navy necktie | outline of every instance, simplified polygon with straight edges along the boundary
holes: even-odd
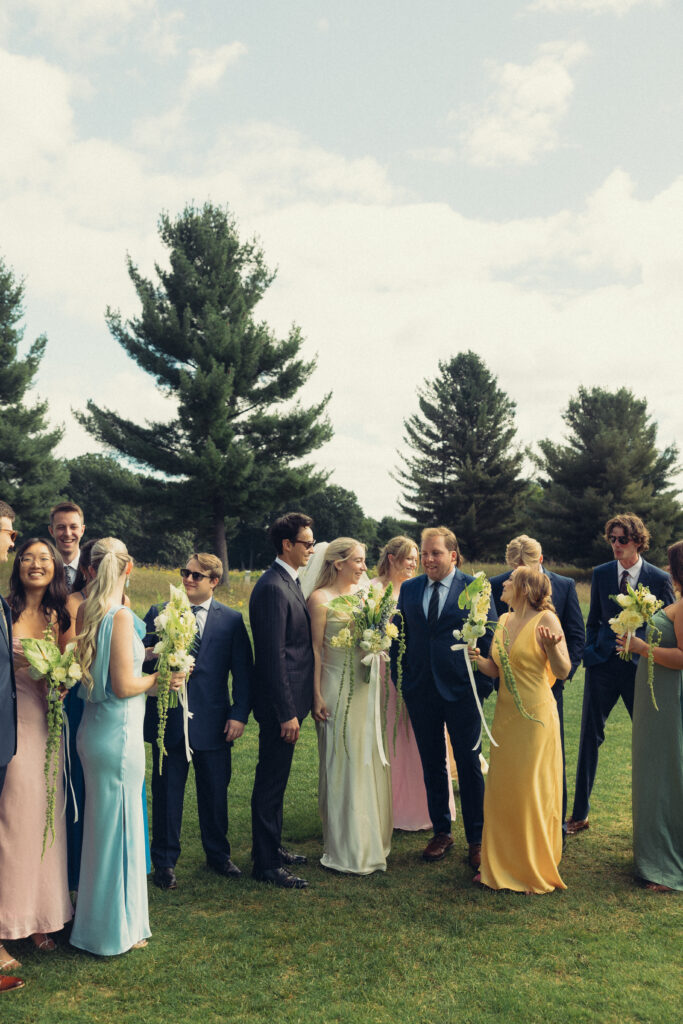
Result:
[[[628,590],[629,574],[627,570],[624,570],[621,576],[619,591],[622,594],[627,594]]]
[[[427,619],[430,632],[434,631],[438,622],[439,612],[439,598],[440,582],[437,581],[432,584],[432,590],[428,607],[428,612]]]
[[[201,635],[199,629],[199,623],[197,620],[197,631],[194,638],[190,653],[196,658],[201,644]],[[191,610],[197,619],[198,612],[203,609],[201,605],[191,605]]]

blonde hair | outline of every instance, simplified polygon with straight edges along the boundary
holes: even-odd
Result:
[[[351,554],[355,547],[359,547],[365,550],[365,545],[355,539],[347,537],[340,537],[329,543],[323,556],[323,562],[313,590],[323,589],[331,585],[339,572],[334,563],[338,561],[345,561]]]
[[[506,549],[505,556],[506,562],[509,566],[514,567],[524,566],[534,568],[539,564],[542,553],[542,549],[540,543],[527,535],[523,534],[509,541]]]
[[[383,579],[389,576],[391,569],[390,555],[399,560],[409,558],[412,550],[416,550],[419,560],[419,550],[416,542],[404,535],[400,535],[390,539],[381,550],[376,570],[378,578]]]
[[[124,571],[131,558],[124,543],[116,538],[108,537],[97,541],[92,547],[90,563],[97,574],[88,587],[88,595],[84,604],[83,628],[77,639],[78,658],[83,674],[83,680],[89,695],[92,689],[93,682],[90,669],[96,653],[97,633]]]
[[[547,576],[533,567],[521,566],[514,570],[514,575],[511,581],[513,589],[513,609],[515,605],[514,595],[520,595],[537,611],[549,610],[555,612],[551,597],[551,585]]]

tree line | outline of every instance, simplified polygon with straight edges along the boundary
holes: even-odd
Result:
[[[23,534],[44,532],[47,510],[59,500],[73,499],[85,509],[89,536],[121,535],[138,561],[176,566],[193,547],[215,551],[227,567],[263,567],[271,557],[265,528],[279,512],[298,507],[314,517],[319,538],[351,534],[367,544],[371,561],[388,537],[444,522],[455,529],[469,560],[500,560],[507,540],[522,529],[535,533],[550,559],[586,566],[604,559],[601,531],[609,514],[631,510],[646,520],[654,538],[652,558],[662,561],[667,544],[682,535],[683,513],[673,481],[679,452],[674,444],[660,450],[646,402],[627,389],[580,388],[563,413],[568,435],[562,443],[541,439],[536,450],[523,450],[517,441],[516,406],[476,352],[464,351],[438,364],[438,374],[418,388],[418,409],[408,417],[394,478],[401,484],[403,518],[388,516],[379,521],[365,515],[354,493],[330,481],[328,472],[315,468],[307,458],[333,435],[326,409],[330,394],[306,407],[296,397],[315,369],[315,360],[302,359],[303,337],[295,324],[282,339],[257,317],[256,307],[274,278],[257,241],[241,241],[230,210],[209,204],[187,207],[174,219],[162,213],[158,233],[168,253],[168,267],[155,265],[156,280],[146,279],[129,256],[126,263],[141,311],[125,322],[117,310],[105,311],[109,332],[161,391],[176,401],[176,415],[167,423],[132,421],[89,400],[86,411],[74,414],[88,432],[110,452],[60,460],[53,454],[63,430],[48,427],[46,402],[30,402],[30,391],[48,340],[42,334],[21,356],[24,285],[0,258],[0,495],[14,506]]]

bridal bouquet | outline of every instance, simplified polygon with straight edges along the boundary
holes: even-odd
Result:
[[[52,846],[55,836],[54,824],[57,782],[59,771],[59,751],[64,719],[61,695],[81,680],[82,671],[75,655],[76,642],[69,643],[62,654],[56,642],[52,627],[48,626],[42,639],[26,638],[21,639],[24,654],[29,664],[31,677],[37,680],[44,679],[47,687],[47,716],[48,732],[46,744],[44,771],[46,782],[46,816],[41,857],[45,854],[48,837]]]
[[[663,602],[657,598],[641,583],[635,591],[628,582],[626,594],[609,595],[622,609],[619,614],[609,620],[609,625],[615,634],[626,637],[623,650],[618,653],[622,659],[630,661],[632,656],[629,650],[630,641],[638,629],[647,624],[648,662],[647,682],[649,687],[654,707],[658,710],[655,698],[653,685],[654,663],[654,648],[660,644],[662,633],[651,623],[653,614],[663,606]]]
[[[379,706],[380,663],[389,661],[389,650],[394,641],[398,641],[398,674],[397,701],[401,699],[402,658],[405,650],[405,633],[393,620],[396,614],[396,605],[391,584],[382,592],[380,587],[371,584],[368,589],[335,598],[326,606],[347,624],[329,641],[333,647],[344,648],[346,652],[335,716],[341,697],[344,681],[348,672],[349,684],[342,729],[345,748],[347,723],[355,682],[353,651],[356,647],[362,652],[361,663],[368,669],[365,681],[375,689],[376,702]],[[385,721],[390,679],[386,677],[381,732],[385,731]],[[381,736],[378,740],[382,762],[386,764]]]
[[[155,618],[154,627],[159,639],[154,648],[154,654],[158,656],[157,692],[159,768],[160,775],[165,751],[164,740],[168,710],[178,706],[178,694],[170,689],[171,675],[176,672],[183,672],[189,675],[194,667],[195,660],[192,651],[197,631],[196,619],[184,588],[170,585],[170,599]],[[186,750],[190,759],[187,725],[188,712],[186,686],[186,681],[180,691],[180,698],[184,711]]]

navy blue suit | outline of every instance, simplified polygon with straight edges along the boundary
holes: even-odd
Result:
[[[207,861],[214,866],[221,866],[229,858],[227,793],[231,775],[231,744],[225,740],[224,727],[229,718],[246,723],[251,707],[252,649],[241,614],[212,599],[206,618],[195,666],[187,685],[189,709],[193,716],[189,722],[189,740],[193,755],[200,830]],[[152,830],[151,859],[156,868],[174,867],[180,853],[180,837],[184,792],[189,767],[185,752],[182,707],[169,709],[164,743],[168,754],[163,760],[163,773],[159,775],[159,753],[157,743],[158,714],[156,697],[147,699],[144,728],[145,740],[152,744],[153,760],[152,785]],[[153,646],[157,639],[154,629],[154,620],[163,606],[152,606],[145,617],[147,631],[145,647]],[[232,701],[228,684],[230,673],[232,677]]]
[[[259,723],[259,753],[252,795],[252,855],[255,873],[282,867],[280,852],[284,797],[295,745],[281,739],[281,724],[296,718],[301,722],[312,708],[314,663],[309,612],[300,587],[283,566],[275,561],[255,584],[250,600],[249,610],[255,653],[254,715]]]
[[[0,792],[2,791],[7,765],[16,752],[17,718],[16,693],[12,649],[12,626],[10,609],[4,599],[0,596],[0,614],[3,618],[0,622]]]
[[[620,612],[619,606],[611,597],[619,592],[619,577],[622,570],[617,561],[613,560],[594,568],[592,579],[590,607],[586,625],[586,643],[584,655],[584,664],[586,668],[574,803],[572,817],[576,822],[588,818],[591,793],[597,769],[599,747],[604,740],[604,727],[606,721],[620,695],[632,718],[635,675],[638,657],[634,655],[632,661],[623,661],[617,656],[615,648],[616,637],[607,621]],[[665,572],[643,560],[638,584],[642,584],[667,605],[675,601],[671,577]],[[644,636],[645,630],[637,633]]]
[[[566,640],[571,666],[567,680],[556,680],[552,690],[557,706],[560,725],[563,770],[562,793],[562,813],[563,831],[566,831],[567,792],[563,710],[563,694],[565,682],[572,678],[583,657],[585,642],[585,629],[575,584],[573,580],[542,568],[544,573],[550,580],[552,601]],[[493,599],[499,616],[508,608],[502,600],[502,585],[510,577],[512,570],[490,578]]]
[[[402,691],[410,717],[421,758],[430,816],[435,834],[451,832],[444,726],[448,729],[457,767],[464,827],[469,845],[480,843],[483,824],[484,781],[481,771],[477,741],[480,730],[480,721],[470,683],[463,652],[452,652],[453,630],[462,628],[469,612],[458,608],[458,597],[472,577],[456,569],[447,597],[435,626],[431,633],[424,609],[425,588],[431,583],[425,574],[401,585],[398,604],[405,628],[406,649],[403,666]],[[478,672],[475,676],[480,699],[484,699],[492,690],[492,683]],[[491,638],[489,633],[478,644],[484,655],[488,654]],[[492,602],[488,619],[498,618]],[[392,662],[392,676],[396,681],[396,664]]]

